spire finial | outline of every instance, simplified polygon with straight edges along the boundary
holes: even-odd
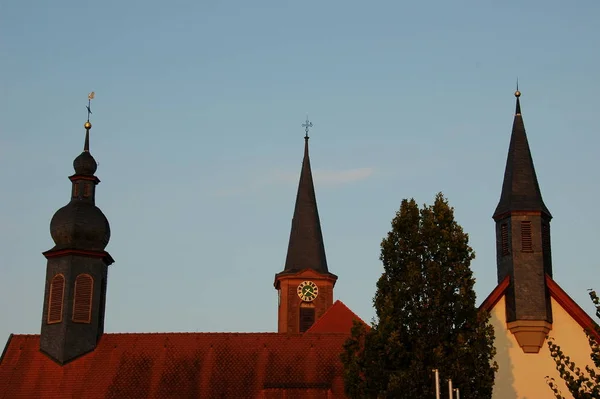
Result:
[[[517,79],[516,86],[515,97],[519,98],[521,96],[521,92],[519,91],[518,76]]]
[[[305,123],[301,126],[305,128],[305,139],[307,139],[309,138],[308,133],[310,128],[314,126],[313,125],[312,122],[310,122],[307,115]]]
[[[87,120],[84,125],[84,126],[86,130],[86,134],[84,147],[84,151],[90,152],[89,151],[89,130],[91,129],[92,125],[89,120],[92,113],[91,108],[91,101],[95,96],[95,92],[92,91],[92,92],[88,94],[88,105],[86,106],[87,110]]]

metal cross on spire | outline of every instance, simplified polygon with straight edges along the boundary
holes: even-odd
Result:
[[[307,138],[309,137],[308,134],[310,128],[313,127],[312,121],[311,123],[309,120],[307,115],[307,117],[305,123],[301,124],[303,125],[301,126],[305,128],[305,138]]]
[[[89,122],[90,115],[92,114],[91,107],[91,100],[94,99],[95,93],[96,92],[90,92],[88,96],[88,105],[86,106],[88,113],[87,122]]]

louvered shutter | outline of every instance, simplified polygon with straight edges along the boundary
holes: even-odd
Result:
[[[81,274],[77,276],[75,283],[75,288],[73,306],[73,316],[72,318],[73,322],[82,323],[90,323],[91,321],[92,300],[93,290],[93,278],[88,274]]]
[[[47,319],[48,324],[53,324],[62,322],[63,305],[64,301],[64,296],[65,280],[63,274],[59,274],[54,276],[51,282],[48,306],[48,310]]]

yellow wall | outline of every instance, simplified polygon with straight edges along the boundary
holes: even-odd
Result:
[[[512,333],[506,328],[505,301],[503,296],[492,310],[490,319],[495,331],[495,344],[497,351],[495,359],[499,366],[495,381],[493,399],[554,399],[554,395],[546,383],[545,376],[553,377],[558,382],[563,395],[567,398],[572,397],[556,371],[555,364],[550,355],[547,343],[545,343],[538,354],[527,354],[522,351]],[[550,335],[568,356],[582,369],[587,365],[593,366],[590,356],[590,348],[585,334],[582,327],[552,298],[553,325]]]

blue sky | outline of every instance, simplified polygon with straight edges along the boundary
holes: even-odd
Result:
[[[112,238],[107,249],[116,260],[109,273],[106,327],[109,332],[197,331],[276,331],[277,305],[273,276],[283,269],[303,149],[303,122],[307,112],[314,124],[311,134],[311,157],[329,266],[339,277],[334,294],[365,320],[373,318],[372,299],[380,272],[379,246],[403,197],[431,203],[437,191],[445,192],[478,257],[473,263],[479,304],[496,285],[494,222],[491,217],[499,198],[513,117],[515,80],[519,76],[523,114],[544,199],[554,216],[552,238],[555,280],[591,314],[586,288],[600,288],[597,253],[600,218],[595,202],[600,195],[597,154],[600,143],[597,114],[600,107],[598,1],[589,0],[568,6],[558,1],[453,2],[263,1],[31,1],[5,0],[0,7],[0,179],[3,188],[0,206],[0,343],[13,333],[39,333],[46,262],[41,253],[53,247],[48,224],[54,212],[69,201],[72,160],[82,151],[87,93],[94,90],[91,149],[99,164],[97,202],[111,222]]]

